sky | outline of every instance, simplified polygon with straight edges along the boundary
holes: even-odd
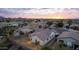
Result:
[[[30,18],[40,18],[53,19],[78,19],[79,17],[79,9],[77,8],[0,8],[0,16],[9,17],[13,18],[16,17]]]

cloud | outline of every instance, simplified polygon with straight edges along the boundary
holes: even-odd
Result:
[[[79,8],[0,8],[0,16],[13,17],[29,17],[33,18],[31,17],[40,18],[45,18],[48,17],[46,18],[53,17],[51,18],[58,16],[60,16],[66,18],[79,18]]]

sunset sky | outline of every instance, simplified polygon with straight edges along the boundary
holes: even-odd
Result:
[[[79,9],[77,8],[0,8],[0,16],[9,17],[13,17],[11,18],[18,17],[31,18],[41,18],[54,19],[52,18],[59,19],[68,19],[66,18],[72,19],[77,18],[75,19],[79,18]]]

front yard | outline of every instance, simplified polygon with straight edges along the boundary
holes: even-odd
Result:
[[[28,38],[23,39],[25,38],[21,39],[15,40],[17,44],[27,48],[29,48],[33,50],[37,50],[41,49],[41,46],[39,45],[34,44],[36,43],[32,43],[32,41]]]

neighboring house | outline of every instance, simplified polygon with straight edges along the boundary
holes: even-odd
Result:
[[[9,24],[9,26],[13,26],[17,27],[19,24]]]
[[[62,28],[53,28],[55,27],[51,28],[57,31],[57,32],[61,34],[63,32],[68,32],[69,30],[70,29]]]
[[[79,24],[73,24],[69,27],[79,26]]]
[[[14,32],[14,36],[19,36],[20,35],[20,31],[24,33],[24,34],[34,31],[33,29],[27,26],[23,26],[25,27],[20,28]]]
[[[72,24],[70,27],[71,29],[78,30],[79,32],[79,24]]]
[[[23,29],[19,30],[22,31],[24,33],[28,33],[34,30],[32,29],[26,28],[28,29]]]
[[[37,22],[32,22],[32,27],[35,28],[39,28],[40,25],[42,29],[43,28],[48,25],[45,24],[47,23],[43,21],[39,21]]]
[[[36,43],[34,42],[38,41],[42,47],[44,45],[55,37],[55,35],[59,35],[58,34],[55,30],[51,29],[40,29],[36,31],[30,35],[30,39],[31,38],[33,43]]]
[[[72,29],[68,29],[68,31],[73,32],[79,32],[79,31]]]
[[[52,24],[52,26],[51,24],[49,28],[55,28],[55,24]]]
[[[37,24],[42,26],[43,28],[46,24],[46,22],[40,21],[42,22],[38,22]]]
[[[77,48],[75,47],[79,46],[79,33],[75,32],[65,32],[61,33],[57,38],[58,43],[59,41],[62,40],[63,40],[65,45],[69,46],[67,47],[71,47],[75,48],[73,47]]]
[[[6,24],[9,26],[13,26],[17,27],[17,26],[25,24],[22,22],[17,21],[19,22],[10,22]]]

